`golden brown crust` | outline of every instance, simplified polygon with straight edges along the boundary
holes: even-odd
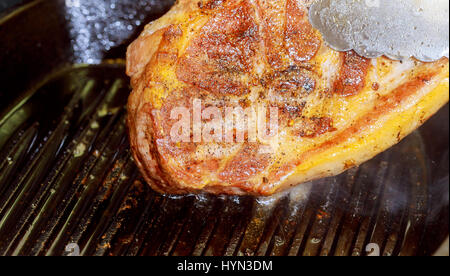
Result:
[[[366,77],[370,64],[370,60],[363,57],[357,55],[354,51],[349,51],[351,52],[342,53],[342,64],[339,72],[339,76],[334,83],[333,92],[345,97],[357,95],[365,86]]]
[[[127,73],[131,76],[133,89],[128,105],[129,134],[134,157],[145,178],[154,189],[163,193],[180,194],[204,191],[213,193],[269,195],[305,181],[336,174],[365,161],[398,142],[421,124],[448,101],[448,59],[443,59],[434,63],[423,63],[413,60],[397,62],[382,57],[374,60],[364,59],[353,52],[338,53],[325,46],[319,33],[309,25],[307,11],[310,1],[280,0],[222,0],[202,1],[180,0],[166,16],[149,25],[140,37],[129,47],[127,55]],[[226,106],[248,108],[263,103],[277,108],[279,115],[279,135],[277,140],[251,142],[246,131],[244,143],[175,142],[170,139],[170,131],[177,120],[171,119],[171,110],[181,106],[191,109],[195,98],[202,100],[202,107],[215,106],[224,114]]]

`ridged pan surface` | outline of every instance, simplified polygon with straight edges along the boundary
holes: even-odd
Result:
[[[364,255],[368,244],[377,244],[382,255],[414,255],[427,253],[423,242],[426,237],[431,205],[430,189],[437,188],[431,183],[423,140],[419,132],[415,132],[399,145],[360,167],[340,176],[302,185],[288,193],[268,198],[236,197],[197,195],[178,197],[163,196],[152,192],[141,179],[130,155],[125,122],[126,111],[123,107],[130,90],[121,65],[100,65],[68,69],[56,75],[4,121],[2,126],[12,131],[2,136],[0,175],[0,253],[6,255],[63,255],[68,244],[77,243],[84,255]],[[448,186],[441,190],[448,193]],[[437,239],[434,246],[439,246]]]
[[[78,244],[81,255],[268,255],[363,255],[379,253],[383,255],[432,255],[448,235],[448,106],[423,127],[398,145],[369,162],[342,175],[301,185],[289,192],[268,198],[198,195],[176,197],[157,194],[143,181],[132,159],[128,143],[125,106],[130,89],[122,61],[106,62],[96,65],[70,65],[76,63],[95,63],[106,58],[121,58],[128,38],[115,38],[108,51],[103,42],[98,41],[95,47],[103,50],[95,53],[83,50],[83,41],[69,24],[66,36],[58,46],[60,55],[49,64],[41,64],[41,69],[28,67],[29,75],[37,76],[39,80],[33,80],[22,74],[24,84],[13,78],[21,61],[10,56],[0,56],[0,66],[10,68],[8,81],[5,76],[0,114],[0,255],[67,255],[68,244]],[[42,5],[36,3],[35,9],[44,11],[58,6],[61,1],[44,1]],[[151,1],[154,8],[162,12],[171,5],[162,1]],[[22,94],[22,86],[33,87]],[[90,38],[94,37],[95,30],[89,30]],[[107,5],[122,1],[108,0]],[[10,32],[8,43],[15,37]],[[0,44],[2,50],[11,46]],[[17,52],[16,56],[32,54]],[[133,29],[127,35],[139,32]],[[0,21],[0,27],[8,25]],[[0,28],[0,33],[8,31]]]

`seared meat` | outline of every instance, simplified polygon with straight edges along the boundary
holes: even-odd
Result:
[[[448,58],[434,63],[423,63],[413,60],[400,62],[382,58],[368,60],[352,52],[340,53],[332,50],[323,43],[320,34],[310,26],[307,16],[310,0],[219,0],[203,1],[179,0],[168,14],[147,26],[139,38],[129,47],[127,57],[127,72],[131,77],[133,89],[128,106],[129,111],[128,120],[131,144],[136,162],[150,185],[159,192],[176,194],[193,193],[204,191],[213,193],[269,195],[306,181],[338,174],[371,158],[395,144],[422,124],[448,101]],[[248,112],[249,117],[239,117],[231,127],[226,119],[230,107],[239,110],[257,110],[256,115],[267,119],[267,127],[277,123],[276,135],[258,135],[266,129],[254,131],[244,128],[254,117]],[[180,116],[179,110],[189,110],[189,117]],[[174,139],[174,134],[189,140]],[[203,112],[214,106],[213,112]],[[189,127],[179,127],[182,121]],[[257,109],[264,104],[267,108]]]

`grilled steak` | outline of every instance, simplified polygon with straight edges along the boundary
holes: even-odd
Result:
[[[448,58],[432,63],[424,63],[414,60],[394,61],[384,57],[371,60],[359,56],[353,52],[337,52],[324,45],[320,34],[308,22],[308,10],[311,0],[217,0],[205,1],[179,0],[168,14],[147,26],[138,39],[130,45],[127,55],[127,72],[131,79],[133,90],[128,103],[128,119],[130,139],[135,160],[149,184],[156,191],[173,194],[205,192],[220,194],[244,194],[269,195],[310,180],[335,175],[370,159],[398,142],[422,124],[448,101]]]

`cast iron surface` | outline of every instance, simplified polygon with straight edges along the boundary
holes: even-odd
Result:
[[[65,255],[68,243],[78,243],[82,255],[365,255],[368,243],[378,244],[382,255],[432,255],[448,235],[448,116],[448,106],[423,127],[398,145],[369,162],[342,175],[301,185],[289,193],[267,198],[197,195],[178,197],[163,196],[151,191],[142,179],[130,155],[125,122],[126,114],[125,105],[130,89],[124,71],[123,59],[125,46],[139,31],[136,21],[141,25],[163,13],[171,5],[171,1],[80,1],[81,7],[67,6],[65,1],[31,1],[31,5],[5,20],[0,19],[0,65],[2,69],[0,97],[0,255]],[[119,12],[99,14],[98,7],[111,7],[122,5]],[[110,25],[119,29],[104,31]],[[42,24],[29,24],[34,20]]]

